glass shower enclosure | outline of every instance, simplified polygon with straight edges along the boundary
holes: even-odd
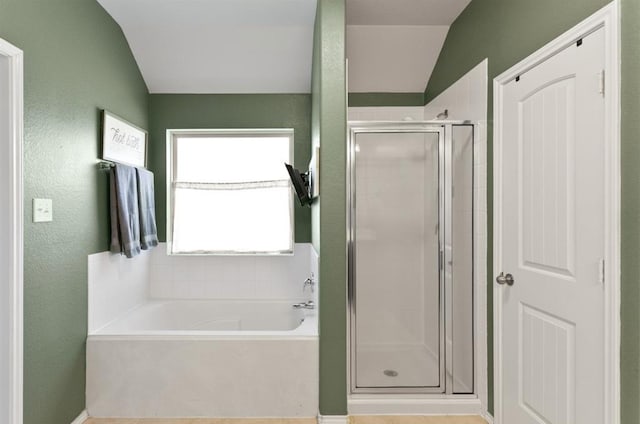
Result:
[[[349,126],[348,149],[349,239],[350,381],[351,393],[419,393],[470,394],[474,392],[473,339],[473,159],[475,126],[466,122],[441,122],[351,122]]]

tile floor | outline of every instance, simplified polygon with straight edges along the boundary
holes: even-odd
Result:
[[[123,419],[101,418],[91,418],[83,424],[316,424],[316,419],[312,418],[298,419]],[[485,420],[477,416],[351,416],[349,419],[349,424],[487,424]]]

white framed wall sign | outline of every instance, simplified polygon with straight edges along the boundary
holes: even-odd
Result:
[[[146,167],[148,132],[105,110],[103,110],[102,121],[102,134],[103,142],[102,159],[106,161],[110,161],[138,167]]]

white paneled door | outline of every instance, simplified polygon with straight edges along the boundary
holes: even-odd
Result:
[[[600,424],[604,422],[605,375],[604,343],[605,159],[605,88],[602,84],[605,66],[605,30],[599,29],[554,55],[504,86],[503,97],[501,157],[498,164],[502,177],[500,208],[499,250],[501,267],[495,288],[500,291],[502,318],[497,327],[500,353],[502,424]]]

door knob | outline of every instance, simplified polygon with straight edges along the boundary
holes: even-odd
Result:
[[[512,275],[508,273],[508,274],[505,275],[502,271],[496,278],[497,283],[502,285],[507,284],[505,285],[511,286],[513,285],[515,281]]]

